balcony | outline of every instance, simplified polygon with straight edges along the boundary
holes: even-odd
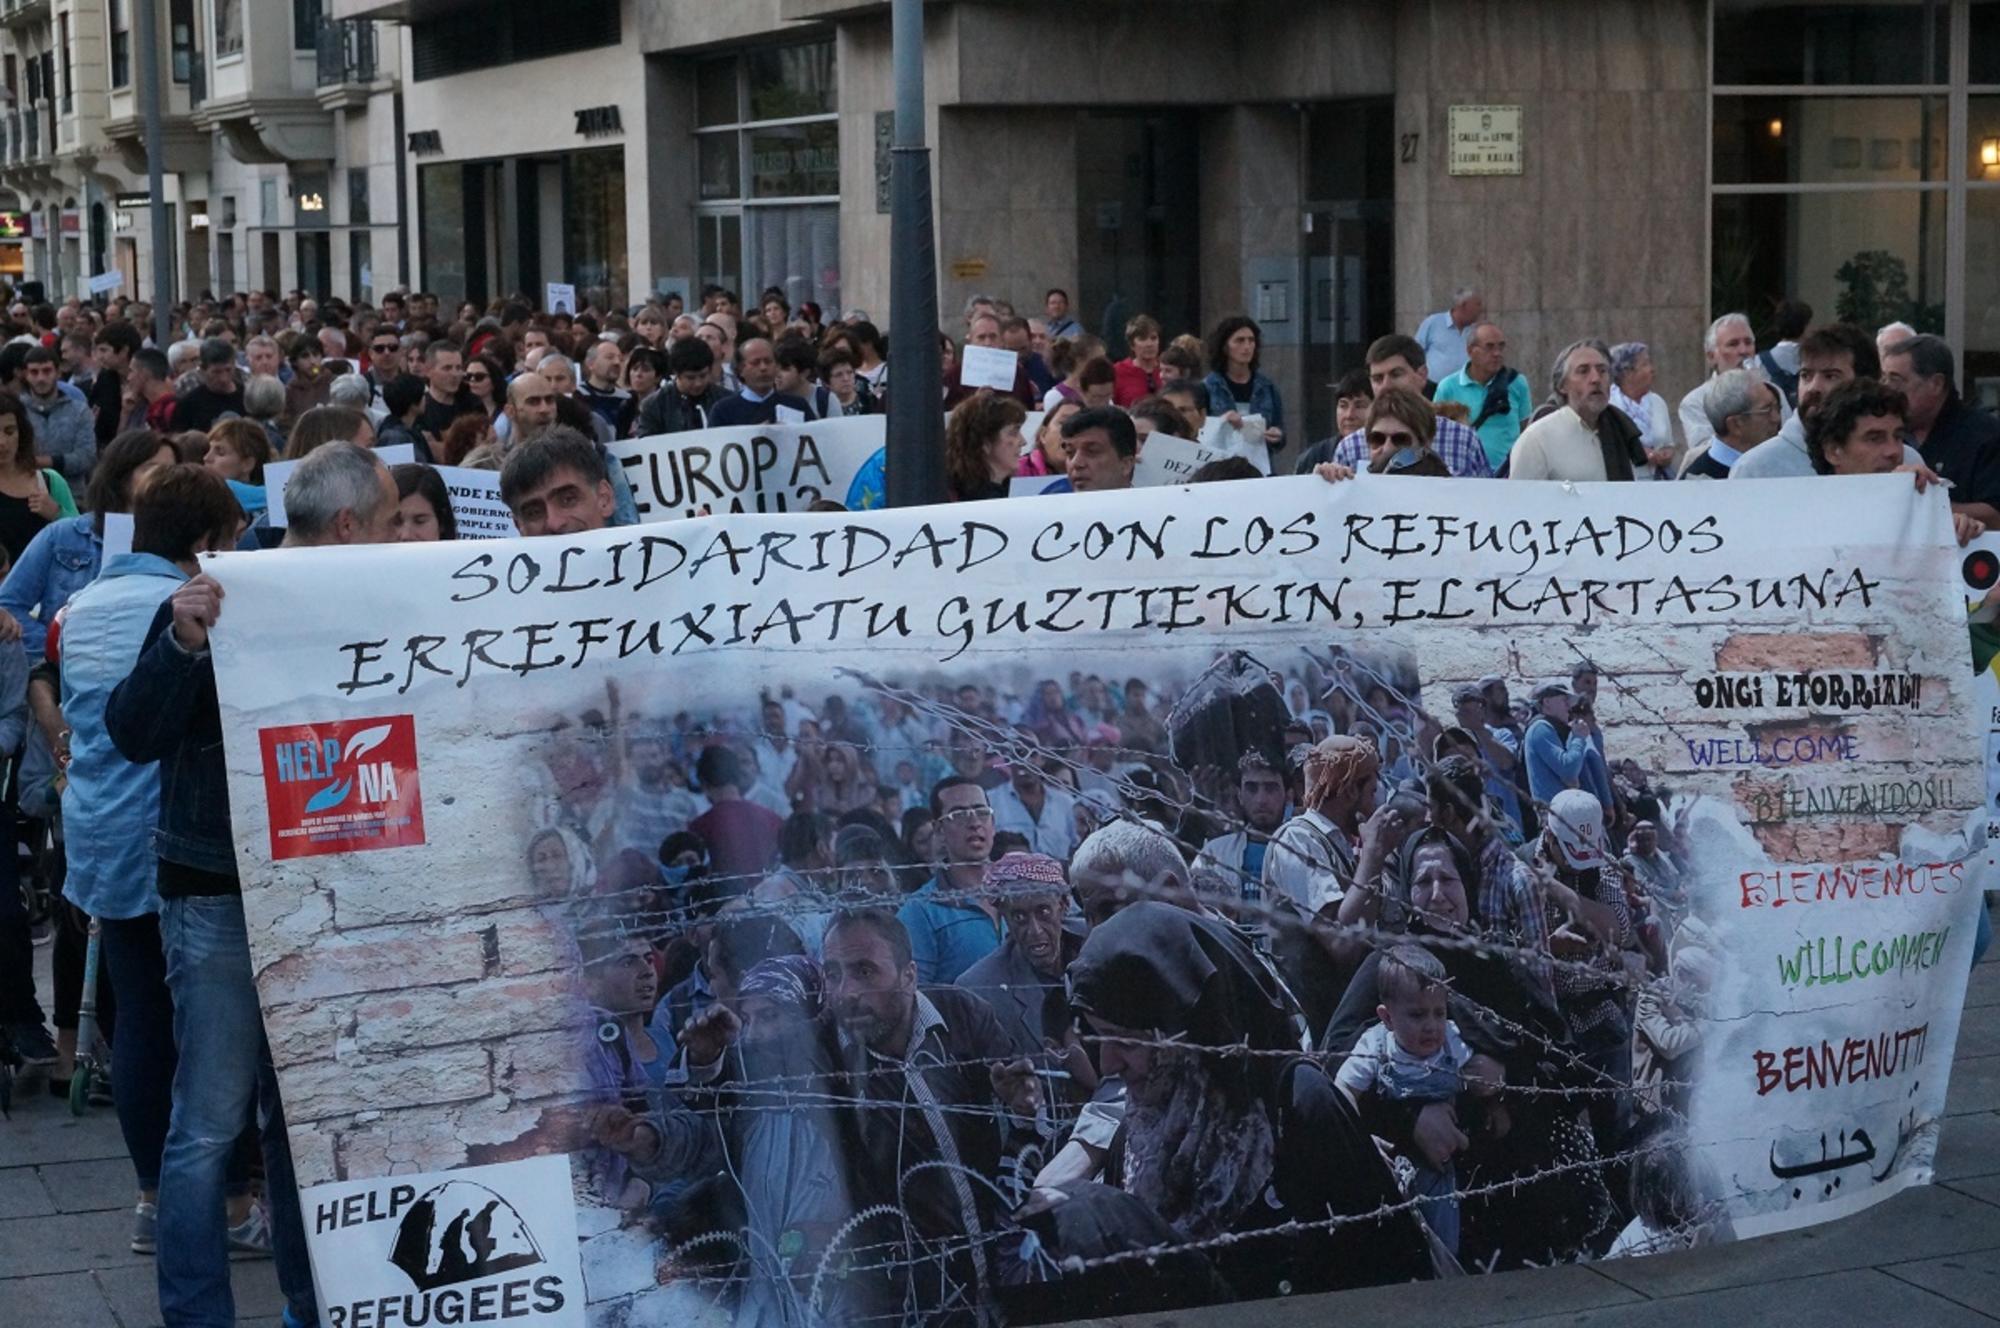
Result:
[[[38,160],[46,155],[46,149],[40,134],[40,118],[37,110],[33,106],[20,111],[20,131],[25,150],[23,155],[25,160],[32,161]]]
[[[376,78],[376,25],[370,20],[322,21],[317,34],[317,85],[322,88],[345,84],[368,84]]]
[[[0,0],[0,26],[10,27],[27,25],[33,23],[45,23],[49,21],[52,7],[51,0]]]

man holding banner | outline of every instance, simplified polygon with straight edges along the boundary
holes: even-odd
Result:
[[[500,492],[523,536],[572,535],[603,528],[612,523],[614,500],[609,474],[599,447],[573,430],[559,426],[512,448],[501,471]]]
[[[198,574],[161,605],[132,673],[112,691],[105,718],[110,737],[128,761],[160,764],[160,817],[155,842],[168,985],[174,997],[177,1051],[172,1118],[160,1168],[158,1268],[161,1311],[170,1328],[234,1321],[223,1202],[224,1166],[254,1103],[261,1123],[273,1248],[291,1326],[311,1325],[316,1318],[289,1140],[255,987],[233,842],[221,720],[209,634],[220,614],[223,592],[216,579]],[[390,542],[399,501],[388,469],[368,451],[347,443],[329,443],[301,461],[288,489],[288,549]]]

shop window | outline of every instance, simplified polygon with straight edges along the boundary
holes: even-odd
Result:
[[[764,288],[777,286],[791,304],[811,299],[829,311],[839,307],[838,209],[840,152],[834,45],[830,40],[755,49],[702,62],[695,70],[695,108],[699,203],[697,257],[702,281],[734,288],[750,303]]]

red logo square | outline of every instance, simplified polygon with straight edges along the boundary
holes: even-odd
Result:
[[[271,851],[274,860],[424,843],[414,718],[408,714],[261,729],[259,735],[268,804]]]

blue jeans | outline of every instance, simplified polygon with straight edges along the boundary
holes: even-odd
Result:
[[[170,1119],[176,1055],[171,994],[168,987],[158,914],[146,913],[130,919],[101,919],[101,964],[115,992],[118,1015],[112,1033],[112,1090],[116,1112],[141,1190],[156,1191]],[[235,1196],[248,1193],[250,1170],[257,1148],[255,1133],[247,1127],[239,1136],[228,1171],[228,1194]]]
[[[253,1103],[260,1103],[266,1191],[277,1277],[294,1319],[310,1325],[317,1317],[295,1180],[272,1061],[261,1020],[240,896],[171,898],[163,903],[160,928],[179,1056],[174,1078],[172,1115],[160,1169],[157,1272],[161,1313],[167,1328],[233,1328],[236,1320],[230,1277],[224,1204],[226,1170],[238,1135]]]

